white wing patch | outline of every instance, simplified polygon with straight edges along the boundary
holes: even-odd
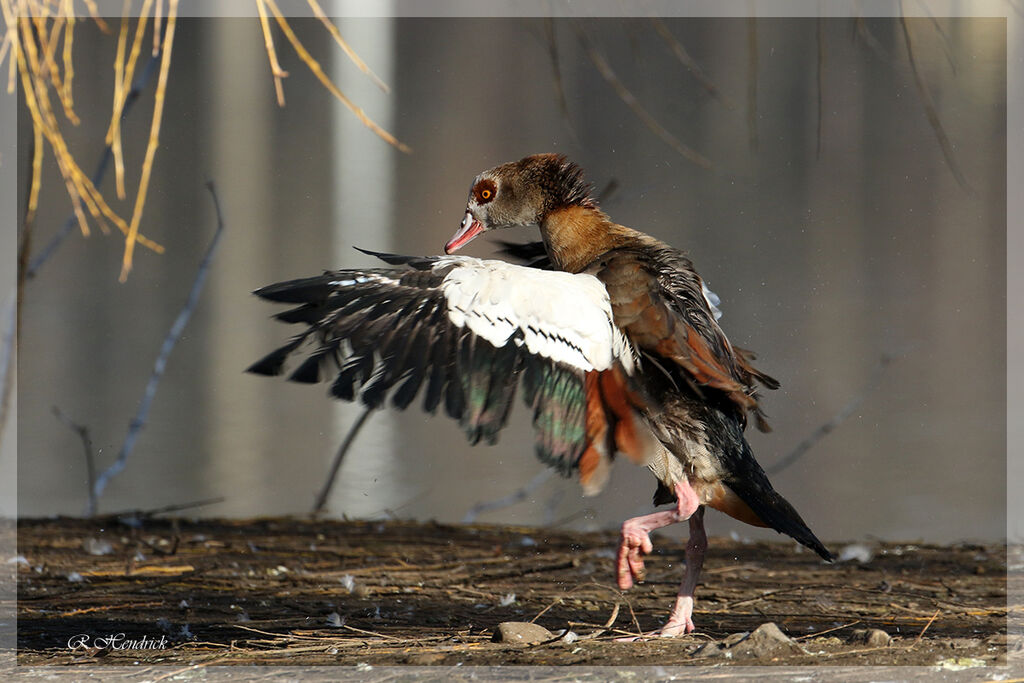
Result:
[[[335,280],[326,283],[329,285],[339,287],[349,287],[361,284],[365,284],[371,282],[377,282],[382,284],[395,285],[399,284],[398,280],[377,274],[373,273],[359,275],[349,279]]]
[[[443,280],[441,288],[447,302],[449,320],[458,327],[466,327],[499,348],[512,339],[525,346],[529,352],[588,371],[609,369],[617,359],[630,374],[634,366],[633,350],[629,342],[614,323],[606,289],[595,276],[540,270],[493,260],[483,260],[467,257],[439,259],[435,269],[458,263]]]

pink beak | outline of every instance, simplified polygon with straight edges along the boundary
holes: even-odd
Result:
[[[450,240],[446,244],[444,249],[446,254],[451,254],[463,246],[471,241],[485,230],[484,225],[474,218],[468,210],[459,228]]]

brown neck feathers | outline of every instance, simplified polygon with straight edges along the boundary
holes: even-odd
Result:
[[[539,224],[545,247],[555,266],[560,270],[575,273],[584,269],[598,257],[608,251],[628,244],[636,234],[634,230],[615,224],[598,208],[576,205],[570,205],[551,211]]]

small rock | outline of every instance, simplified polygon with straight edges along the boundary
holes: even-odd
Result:
[[[854,560],[862,564],[870,562],[874,556],[874,551],[870,546],[860,543],[854,543],[846,546],[841,550],[837,562],[845,562]]]
[[[870,647],[888,647],[892,642],[892,637],[886,632],[880,629],[859,629],[852,632],[854,642],[865,644]]]
[[[83,541],[83,546],[86,552],[95,556],[101,556],[113,553],[113,550],[111,543],[105,540],[96,538],[88,538]]]
[[[800,649],[798,645],[782,632],[775,623],[771,622],[761,625],[747,637],[739,642],[732,648],[736,654],[758,657],[766,657],[777,654],[781,651],[795,651]]]
[[[573,631],[567,629],[563,629],[556,634],[560,637],[562,642],[566,644],[572,644],[576,642],[579,638],[578,634]]]
[[[728,636],[721,642],[721,645],[726,648],[730,648],[747,638],[750,634],[750,632],[742,632],[738,633],[735,633]]]
[[[723,651],[717,642],[709,642],[698,649],[693,655],[697,658],[709,658],[721,656]]]
[[[938,668],[953,671],[960,671],[966,669],[984,667],[987,665],[985,661],[981,659],[966,657],[942,659],[935,664]]]
[[[948,646],[952,649],[973,650],[979,647],[983,644],[981,639],[967,638],[953,638],[948,641]]]
[[[496,629],[492,638],[492,642],[501,642],[525,645],[551,640],[554,636],[549,630],[536,624],[527,622],[502,622]]]

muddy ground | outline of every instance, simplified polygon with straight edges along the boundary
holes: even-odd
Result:
[[[623,594],[614,587],[613,558],[617,535],[542,529],[401,522],[353,522],[276,519],[250,521],[139,519],[82,519],[20,520],[18,530],[18,665],[201,665],[635,665],[921,665],[954,668],[1001,665],[1021,647],[1007,632],[1007,590],[1021,594],[1021,572],[1008,575],[1005,547],[976,545],[878,544],[860,549],[871,556],[829,565],[791,543],[749,543],[711,538],[695,614],[698,633],[686,637],[622,643],[617,639],[657,628],[669,609],[683,572],[684,546],[678,538],[656,537],[645,583]],[[536,644],[491,641],[500,623],[533,622],[551,632]]]

